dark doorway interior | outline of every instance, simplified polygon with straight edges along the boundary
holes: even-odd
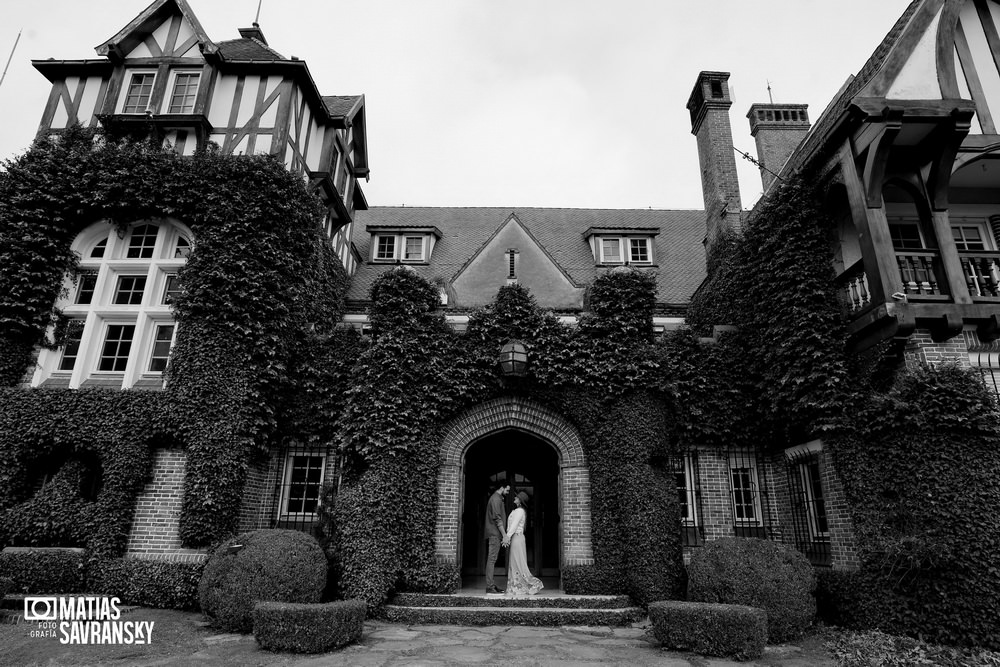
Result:
[[[467,577],[483,577],[487,552],[484,528],[486,506],[491,492],[499,480],[508,480],[512,490],[505,499],[507,515],[515,508],[513,497],[520,491],[525,491],[531,498],[525,535],[528,566],[536,576],[554,577],[559,575],[558,458],[555,449],[543,440],[517,430],[507,430],[482,439],[471,446],[465,457],[464,474],[464,510],[462,518],[462,574]],[[507,550],[501,550],[496,569],[496,575],[506,575]]]

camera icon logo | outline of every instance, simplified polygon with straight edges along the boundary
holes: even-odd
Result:
[[[24,621],[52,621],[57,620],[58,605],[56,597],[31,597],[29,596],[24,598]]]

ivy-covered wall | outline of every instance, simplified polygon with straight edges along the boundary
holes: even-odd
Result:
[[[652,310],[656,295],[652,275],[639,271],[612,272],[598,279],[591,292],[592,314],[574,330],[560,324],[553,315],[542,311],[522,286],[501,287],[494,303],[472,314],[465,334],[457,334],[444,324],[435,287],[408,270],[385,271],[372,287],[372,339],[363,343],[342,422],[349,471],[331,516],[343,594],[366,599],[373,606],[381,605],[401,582],[434,581],[434,534],[439,453],[443,427],[466,408],[500,396],[522,396],[557,411],[577,427],[584,444],[591,475],[594,567],[584,578],[592,592],[630,593],[642,602],[679,596],[684,579],[678,531],[678,497],[672,476],[666,474],[670,413],[664,392],[651,381],[658,369],[658,349],[652,342]],[[530,348],[531,371],[525,378],[503,378],[496,370],[497,353],[504,342],[516,337]]]
[[[0,412],[7,418],[0,439],[0,470],[25,470],[40,440],[48,438],[73,451],[95,451],[107,458],[103,442],[129,442],[136,466],[122,474],[127,491],[116,491],[115,501],[138,490],[148,468],[148,437],[135,437],[126,415],[142,406],[147,424],[163,424],[162,441],[187,448],[187,471],[180,532],[186,546],[206,546],[234,531],[248,462],[281,436],[282,427],[308,430],[289,414],[289,388],[297,385],[297,373],[309,374],[308,363],[339,322],[346,275],[321,231],[323,208],[302,182],[273,157],[225,156],[212,149],[183,159],[155,142],[122,139],[76,128],[53,139],[42,139],[0,171],[0,385],[16,386],[25,374],[35,345],[61,343],[46,339],[47,328],[61,319],[54,306],[66,276],[74,273],[77,260],[70,248],[73,238],[88,225],[105,220],[111,229],[140,221],[170,217],[183,221],[195,234],[195,248],[178,277],[182,292],[173,302],[178,329],[164,392],[140,398],[126,391],[109,398],[102,393],[2,390]],[[44,489],[32,506],[38,512],[42,495],[60,495],[60,501],[49,500],[40,523],[65,524],[67,484]],[[23,487],[0,487],[0,506],[25,513]],[[105,468],[99,504],[108,496],[118,464]],[[125,520],[115,523],[114,550],[120,552],[129,526]],[[21,533],[4,536],[11,544],[42,540]],[[68,416],[53,420],[41,407],[54,404]],[[100,418],[101,405],[118,417]],[[79,426],[90,423],[106,426],[104,430]]]
[[[1000,504],[995,482],[1000,466],[1000,418],[995,399],[972,372],[951,366],[906,368],[887,357],[883,345],[858,356],[849,355],[831,272],[832,252],[827,234],[833,227],[818,204],[821,199],[805,179],[783,184],[769,193],[756,208],[741,239],[729,239],[709,262],[709,279],[694,299],[687,320],[704,334],[715,324],[735,324],[739,330],[726,336],[726,358],[716,359],[699,388],[705,400],[687,404],[706,406],[706,418],[696,427],[701,437],[727,433],[725,413],[735,405],[725,396],[713,398],[711,388],[740,368],[740,400],[761,418],[738,418],[747,435],[775,451],[819,437],[832,456],[854,529],[861,570],[854,573],[831,572],[824,576],[821,596],[832,620],[855,627],[880,628],[944,642],[996,648],[1000,643],[997,624],[1000,583],[994,561],[1000,532],[995,510]],[[697,354],[713,356],[717,350],[702,350]]]

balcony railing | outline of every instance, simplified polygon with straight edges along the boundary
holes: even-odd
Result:
[[[994,252],[963,252],[959,253],[961,262],[970,294],[974,298],[1000,297],[1000,253]]]
[[[942,290],[942,282],[943,270],[938,252],[933,250],[923,250],[921,251],[895,251],[896,259],[903,287],[903,292],[908,295],[932,295],[936,296],[948,293]]]
[[[849,315],[861,312],[871,304],[871,295],[866,274],[862,260],[858,260],[844,271],[836,280],[845,307]]]

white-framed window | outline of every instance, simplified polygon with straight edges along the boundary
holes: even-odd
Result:
[[[693,454],[687,453],[672,460],[676,486],[678,491],[681,524],[689,527],[698,525],[698,511],[696,494],[695,471],[695,462]]]
[[[644,236],[603,236],[598,239],[599,259],[600,264],[652,264],[652,257],[650,237]]]
[[[754,527],[762,525],[759,470],[756,455],[752,452],[744,450],[738,450],[730,453],[729,458],[729,475],[731,487],[731,496],[734,524],[738,527]]]
[[[200,72],[194,71],[176,71],[171,72],[172,80],[169,88],[171,92],[168,103],[167,113],[174,114],[193,114],[200,78]]]
[[[403,248],[403,261],[423,261],[424,257],[424,249],[426,237],[422,236],[405,236]]]
[[[829,530],[825,502],[822,488],[820,467],[817,458],[813,457],[801,462],[797,466],[802,486],[803,496],[810,535],[812,539],[829,539]]]
[[[639,238],[629,238],[629,253],[630,263],[635,264],[646,264],[651,263],[651,257],[648,238],[641,237]]]
[[[98,358],[97,371],[102,373],[106,372],[123,373],[126,368],[129,358],[135,333],[135,324],[122,322],[107,322],[105,326],[102,347]]]
[[[623,257],[621,249],[621,238],[603,238],[601,241],[601,262],[609,264],[619,264],[623,263]]]
[[[122,114],[144,114],[148,110],[156,74],[154,70],[147,71],[133,71],[129,73],[127,86],[125,87],[121,110]]]
[[[424,234],[378,234],[374,236],[373,251],[373,261],[380,262],[421,262],[426,260],[427,254],[428,236]]]
[[[79,256],[79,275],[66,283],[65,297],[56,306],[71,320],[58,350],[41,350],[31,384],[38,387],[51,377],[61,376],[59,383],[74,388],[93,382],[105,386],[119,382],[123,388],[133,387],[143,376],[160,382],[177,332],[170,303],[181,293],[177,275],[193,245],[190,231],[176,220],[142,220],[118,230],[106,222],[95,223],[79,234],[72,247]]]
[[[149,357],[149,361],[146,372],[151,373],[163,373],[166,368],[170,351],[172,347],[174,339],[175,325],[171,323],[169,324],[156,324],[152,347]]]
[[[300,517],[315,514],[319,508],[323,485],[325,478],[326,455],[318,452],[293,452],[286,456],[284,468],[280,509],[280,514],[284,517]]]

